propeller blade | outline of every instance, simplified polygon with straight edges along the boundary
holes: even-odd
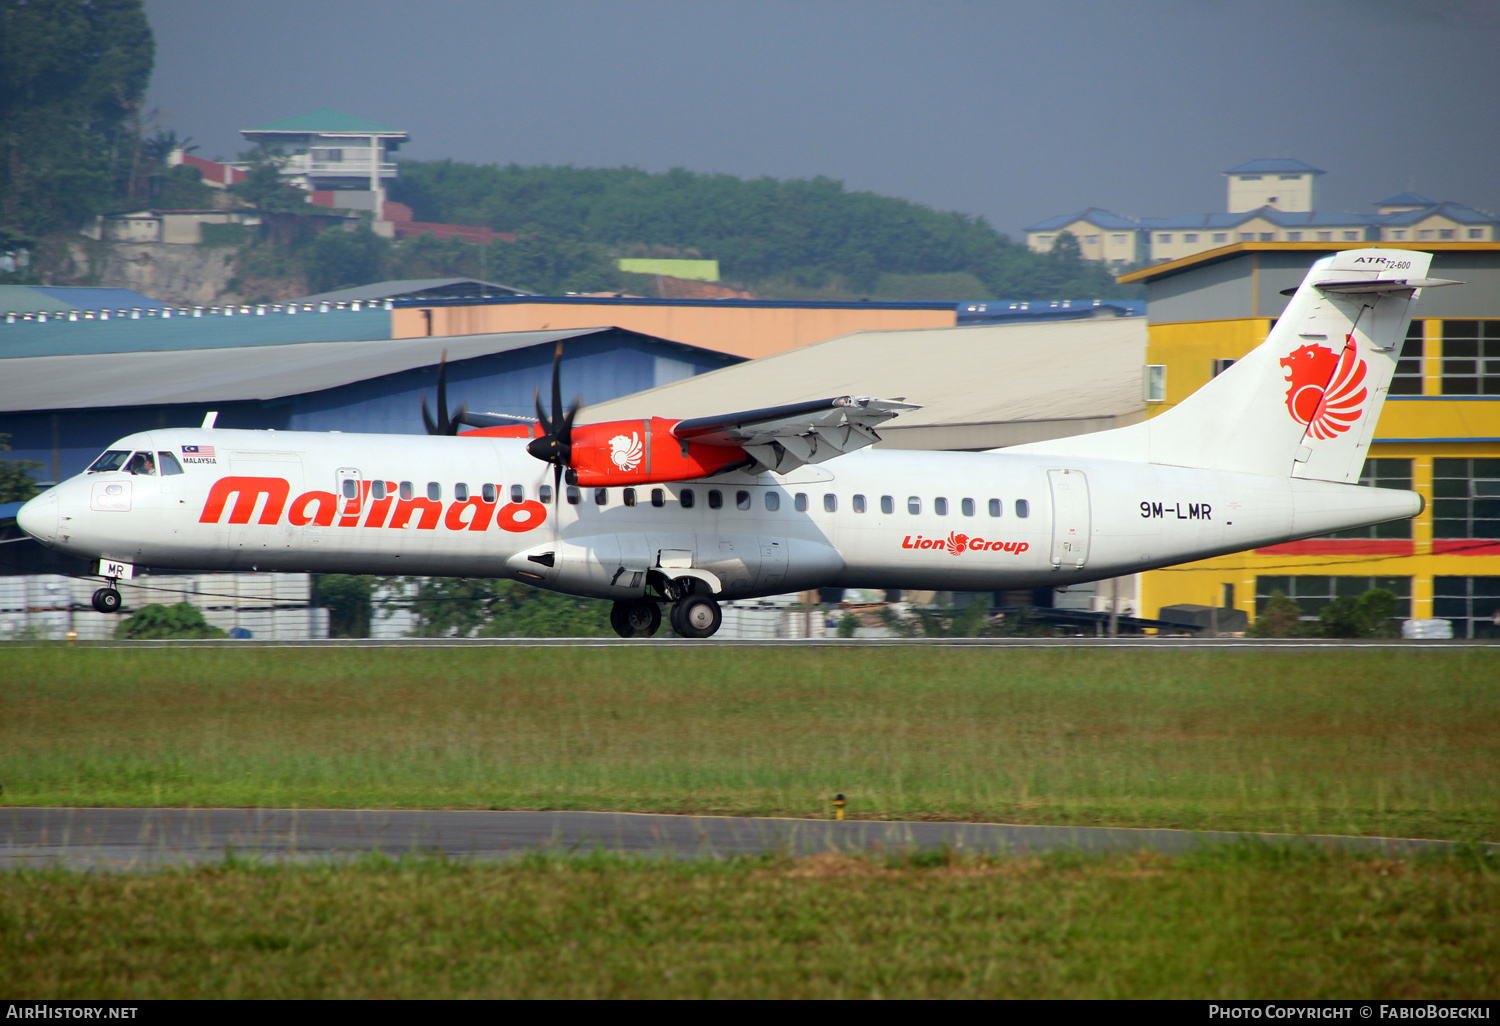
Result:
[[[446,393],[446,348],[441,353],[437,382],[438,434],[456,434],[456,428],[450,429]]]
[[[557,418],[561,415],[562,405],[560,375],[560,365],[563,349],[563,341],[559,340],[555,350],[552,383],[552,418]]]
[[[561,489],[561,482],[563,471],[561,463],[554,463],[554,483],[553,502],[555,506],[561,505],[563,499]]]
[[[457,434],[461,425],[466,422],[468,416],[467,403],[461,403],[457,411],[450,420],[448,434],[453,436]]]
[[[534,401],[538,420],[542,427],[544,434],[550,433],[551,429],[550,422],[545,410],[542,405],[540,398],[539,386],[535,389]]]
[[[421,398],[421,411],[423,420],[426,430],[429,435],[435,435],[440,433],[437,425],[434,421],[425,403],[425,391]]]

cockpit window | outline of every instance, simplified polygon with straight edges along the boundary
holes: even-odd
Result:
[[[119,470],[131,453],[127,450],[109,450],[100,456],[88,469],[88,473],[93,473]]]
[[[137,475],[155,476],[156,472],[154,455],[148,451],[141,451],[134,454],[127,463],[125,469],[129,473]]]
[[[180,475],[184,472],[181,465],[172,452],[159,450],[158,455],[160,472],[162,476]]]

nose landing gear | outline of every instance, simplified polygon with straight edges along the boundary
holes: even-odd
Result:
[[[96,590],[92,597],[92,605],[95,610],[102,613],[115,613],[119,611],[122,599],[120,593],[113,587],[107,587]]]
[[[660,610],[656,602],[645,598],[628,601],[618,601],[613,604],[610,615],[611,625],[617,634],[623,638],[644,637],[651,637],[658,631],[662,619]]]
[[[670,623],[673,630],[682,637],[699,639],[711,637],[722,624],[722,612],[716,600],[703,595],[689,594],[674,604],[670,613]]]

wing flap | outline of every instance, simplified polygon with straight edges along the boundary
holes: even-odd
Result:
[[[827,399],[680,421],[670,430],[674,437],[699,444],[741,447],[767,469],[783,473],[809,463],[819,463],[881,440],[874,428],[902,413],[922,408],[901,399],[842,396]]]

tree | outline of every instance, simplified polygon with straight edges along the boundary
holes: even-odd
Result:
[[[154,177],[153,203],[157,208],[179,210],[208,208],[213,202],[213,190],[203,182],[201,172],[191,165],[182,164],[167,168]]]
[[[602,600],[582,599],[536,589],[515,582],[484,579],[428,578],[415,580],[398,578],[385,581],[397,595],[382,604],[388,609],[409,609],[417,619],[413,637],[544,637],[603,636],[613,633],[609,623],[610,603]]]
[[[23,502],[40,493],[31,474],[45,470],[43,463],[29,460],[8,460],[0,459],[0,503]],[[10,451],[10,434],[0,433],[0,451]]]
[[[1257,637],[1293,637],[1304,636],[1308,633],[1301,620],[1302,612],[1299,606],[1281,590],[1274,590],[1263,609],[1259,612],[1247,633]]]
[[[245,169],[245,180],[228,185],[228,191],[250,206],[264,213],[307,213],[308,195],[283,181],[281,171],[288,158],[276,147],[258,146],[239,156],[250,165]]]
[[[327,608],[329,612],[329,636],[337,638],[368,638],[374,606],[372,594],[374,582],[373,576],[327,574],[313,576],[312,600],[314,605]]]
[[[175,605],[151,604],[144,607],[118,625],[115,634],[116,638],[135,640],[227,638],[226,632],[208,624],[199,610],[185,601]]]
[[[34,236],[81,225],[91,216],[105,212],[126,196],[138,149],[133,132],[154,59],[154,40],[139,0],[0,0],[0,225]]]
[[[1376,588],[1368,590],[1356,597],[1340,596],[1329,603],[1320,613],[1320,626],[1323,636],[1331,638],[1352,638],[1394,636],[1397,631],[1396,613],[1400,601],[1391,591]]]
[[[310,288],[316,293],[377,282],[384,279],[390,246],[389,240],[376,235],[367,224],[361,224],[353,231],[334,229],[321,232],[303,249],[302,258]]]

